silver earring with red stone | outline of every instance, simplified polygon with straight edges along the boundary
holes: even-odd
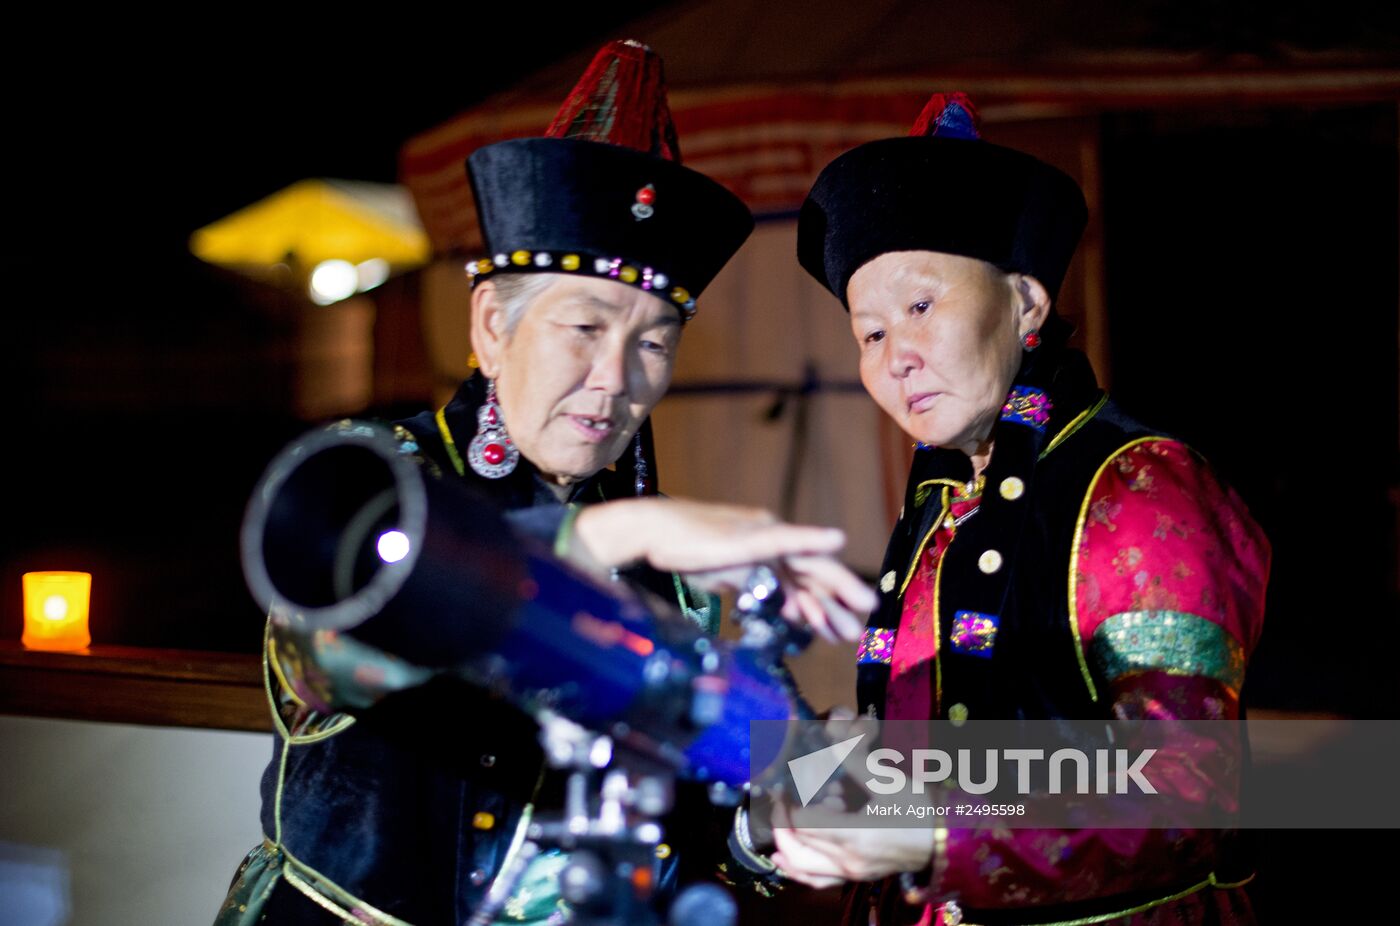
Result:
[[[513,472],[519,462],[519,452],[506,430],[500,406],[497,401],[494,380],[487,380],[487,396],[478,411],[478,430],[469,445],[467,455],[468,463],[473,471],[484,478],[495,479],[503,478]]]

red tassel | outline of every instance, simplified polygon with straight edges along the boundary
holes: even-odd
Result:
[[[676,131],[666,97],[662,59],[646,46],[631,40],[619,40],[610,43],[599,51],[564,103],[545,134],[549,137],[569,138],[605,142],[635,149],[679,163],[680,154]]]
[[[966,111],[972,122],[974,133],[980,137],[981,119],[979,112],[968,96],[962,92],[953,92],[948,94],[936,93],[929,100],[920,114],[908,135],[915,137],[934,136],[939,134],[939,119],[949,105],[956,104]]]

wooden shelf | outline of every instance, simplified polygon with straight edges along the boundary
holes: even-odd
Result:
[[[271,730],[269,709],[263,687],[261,660],[255,655],[97,645],[72,654],[27,650],[17,641],[0,641],[0,713],[39,717],[266,732]]]

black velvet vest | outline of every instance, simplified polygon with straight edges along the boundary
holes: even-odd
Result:
[[[562,781],[552,774],[542,779],[543,758],[535,722],[511,706],[453,678],[443,676],[423,686],[393,693],[332,735],[287,745],[275,736],[274,756],[262,780],[264,834],[273,839],[278,830],[277,809],[280,803],[281,845],[293,856],[360,899],[389,914],[415,924],[463,923],[478,905],[502,863],[524,808],[534,795],[541,806],[562,805]],[[523,457],[514,472],[499,480],[484,479],[467,468],[459,475],[434,413],[425,413],[398,423],[417,443],[426,465],[444,479],[461,479],[508,511],[556,501]],[[477,429],[476,410],[484,399],[484,382],[476,375],[465,383],[442,413],[460,458]],[[626,466],[620,472],[604,471],[577,487],[573,500],[588,503],[634,495],[634,473]],[[309,901],[281,899],[278,923],[320,923],[326,915]],[[629,570],[628,579],[675,601],[671,578],[649,569]],[[284,749],[287,753],[285,774],[280,773]]]
[[[1091,677],[1072,628],[1069,586],[1072,546],[1084,497],[1101,465],[1131,440],[1156,433],[1121,413],[1098,388],[1084,356],[1067,351],[1025,366],[1016,383],[1048,394],[1052,409],[1043,427],[1004,418],[993,428],[994,449],[985,475],[985,488],[976,514],[959,527],[943,558],[937,597],[941,647],[934,675],[933,719],[947,718],[950,711],[976,719],[1089,718],[1105,716],[1108,709],[1091,695]],[[882,567],[881,602],[869,624],[870,628],[898,628],[904,601],[902,591],[930,534],[945,516],[943,488],[973,478],[969,457],[953,450],[920,449],[915,452],[901,516],[894,529]],[[998,625],[990,658],[958,652],[950,643],[955,615],[962,610],[996,617]],[[890,665],[871,662],[858,667],[858,692],[862,711],[883,712]],[[978,564],[991,550],[1000,567],[987,572]],[[1001,491],[1007,480],[1020,480],[1021,493]]]

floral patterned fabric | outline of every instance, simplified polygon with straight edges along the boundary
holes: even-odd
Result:
[[[868,628],[863,634],[857,650],[857,665],[875,663],[889,665],[892,661],[894,643],[896,631],[892,629]]]
[[[1216,479],[1202,460],[1181,443],[1163,438],[1138,441],[1107,462],[1090,491],[1078,539],[1073,606],[1080,639],[1092,664],[1110,682],[1136,671],[1157,671],[1215,678],[1237,698],[1246,658],[1257,642],[1268,563],[1268,545],[1237,495]]]
[[[899,629],[896,635],[884,716],[889,719],[926,719],[932,717],[933,701],[938,681],[933,676],[940,643],[935,610],[938,568],[944,553],[956,534],[958,521],[973,514],[981,500],[981,484],[943,487],[944,513],[938,520],[906,588]]]
[[[1069,590],[1085,674],[1113,716],[1128,719],[1235,719],[1246,661],[1259,636],[1269,561],[1268,543],[1236,494],[1220,483],[1201,459],[1179,442],[1152,437],[1132,444],[1105,461],[1084,499]],[[1225,890],[1212,871],[1224,832],[1109,829],[947,829],[934,858],[934,893],[973,910],[1027,907],[1027,922],[1038,922],[1034,907],[1161,889],[1163,902],[1128,908],[1109,922],[1142,926],[1161,923],[1252,923],[1248,900],[1240,890]],[[940,560],[957,533],[954,522],[976,506],[977,498],[951,496],[948,511],[928,541],[906,591],[884,715],[892,719],[930,718],[939,640],[934,616]],[[1158,763],[1171,769],[1167,784],[1184,799],[1221,799],[1211,784],[1238,773],[1239,753],[1221,744],[1202,740],[1188,743]],[[995,633],[972,616],[954,626],[970,643],[993,642]],[[958,907],[926,906],[917,917],[920,923],[943,923]]]
[[[1044,391],[1024,386],[1016,386],[1010,392],[1001,412],[1001,419],[1023,424],[1042,431],[1049,420],[1053,405]]]
[[[272,624],[267,654],[272,668],[291,695],[313,710],[324,714],[367,709],[391,693],[424,684],[433,677],[433,672],[333,631],[323,630],[302,633]]]
[[[950,640],[952,651],[989,659],[995,644],[996,634],[999,627],[999,620],[997,616],[971,611],[958,611],[955,615]]]

